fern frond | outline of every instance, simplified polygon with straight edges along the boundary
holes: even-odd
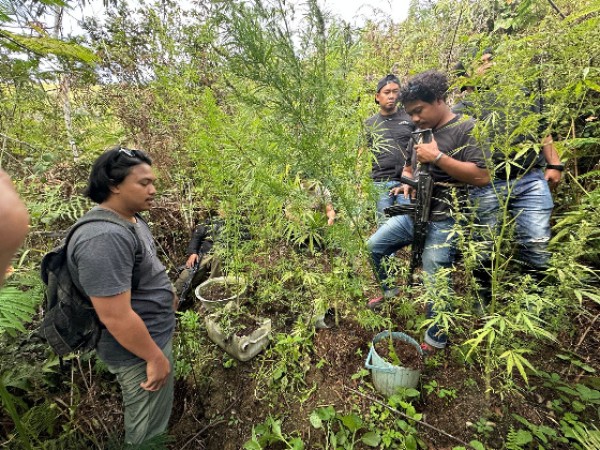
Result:
[[[505,448],[508,450],[523,450],[524,447],[533,441],[533,437],[529,431],[523,430],[519,430],[515,431],[513,427],[511,427],[506,439]]]
[[[7,286],[0,290],[0,334],[5,332],[14,337],[17,331],[22,332],[26,331],[24,324],[31,321],[32,316],[36,313],[35,307],[39,304],[42,297],[42,293],[41,284],[24,291],[14,286]]]
[[[21,419],[29,434],[32,436],[38,437],[45,432],[51,435],[55,423],[59,416],[59,412],[56,405],[46,400],[43,404],[34,406],[23,415]]]

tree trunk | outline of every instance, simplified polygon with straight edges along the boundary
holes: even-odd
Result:
[[[63,111],[63,115],[67,137],[74,161],[77,161],[79,157],[79,151],[75,142],[73,135],[70,96],[70,81],[68,75],[63,71],[59,77],[58,98],[62,106]],[[62,20],[64,9],[63,7],[58,7],[57,10],[55,25],[54,30],[56,38],[60,38],[62,27]]]

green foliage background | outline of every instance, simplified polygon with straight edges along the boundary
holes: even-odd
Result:
[[[134,7],[123,1],[107,4],[105,23],[89,17],[84,24],[86,35],[77,39],[54,37],[34,25],[20,33],[0,29],[0,165],[10,173],[28,205],[32,220],[30,237],[16,264],[16,275],[0,296],[0,334],[23,334],[39,300],[39,284],[32,277],[40,257],[64,230],[91,205],[81,196],[91,161],[104,149],[119,142],[149,150],[160,176],[161,199],[150,217],[169,266],[178,265],[192,226],[211,211],[220,210],[227,217],[226,246],[221,250],[231,272],[240,272],[252,280],[253,306],[257,311],[276,305],[303,319],[334,304],[339,311],[356,313],[366,326],[381,327],[376,318],[365,319],[359,305],[375,287],[363,245],[373,226],[369,177],[370,154],[362,151],[362,121],[377,110],[372,98],[376,80],[391,71],[403,78],[430,68],[448,71],[460,59],[471,74],[484,47],[495,47],[495,91],[509,97],[516,87],[542,85],[546,117],[568,170],[555,199],[554,273],[563,282],[555,295],[562,314],[572,314],[587,301],[598,303],[597,286],[600,222],[598,184],[600,132],[600,1],[488,0],[412,1],[407,19],[401,23],[369,21],[359,30],[323,12],[313,0],[297,6],[282,1],[200,2],[189,11],[173,1],[142,1]],[[311,213],[292,223],[282,215],[287,205],[305,205],[309,200],[297,184],[301,178],[315,179],[331,191],[338,214],[337,225],[327,230],[320,217]],[[482,360],[494,374],[515,365],[524,377],[528,348],[497,348],[493,364],[489,352]],[[18,23],[23,4],[1,2],[0,26]],[[285,355],[309,345],[301,329],[293,340],[281,340],[277,351]],[[473,350],[498,329],[493,325],[467,332]],[[536,339],[568,330],[568,321],[546,324]],[[290,370],[284,358],[275,370],[299,374],[307,370],[299,357]],[[38,13],[51,14],[74,3],[44,2]],[[20,440],[37,443],[42,435],[55,435],[50,426]],[[70,119],[65,117],[65,79],[69,85]],[[524,331],[524,325],[501,321],[503,329],[515,326],[515,335]],[[299,386],[301,375],[273,386]],[[248,242],[239,239],[241,229],[248,228],[254,239]],[[297,252],[290,249],[307,240],[310,248]],[[75,158],[69,139],[80,149]],[[25,412],[26,404],[12,406]]]

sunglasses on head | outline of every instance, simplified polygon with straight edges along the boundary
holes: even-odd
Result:
[[[132,149],[121,147],[118,151],[118,155],[122,154],[126,155],[128,157],[138,159],[144,159],[146,156],[144,152],[140,150]]]

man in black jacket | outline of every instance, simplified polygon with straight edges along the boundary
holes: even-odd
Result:
[[[221,260],[211,252],[214,244],[223,226],[223,220],[219,218],[209,219],[197,226],[188,245],[187,252],[188,257],[185,264],[185,267],[174,284],[177,291],[184,299],[193,288],[208,278],[216,277],[221,275]]]

